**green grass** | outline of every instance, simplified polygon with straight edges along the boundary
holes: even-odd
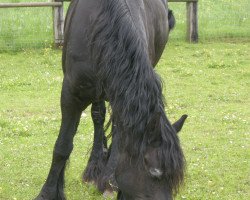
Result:
[[[17,8],[1,9],[0,7],[0,51],[9,51],[32,48],[50,47],[53,43],[53,37],[52,14],[51,8]],[[250,0],[221,0],[217,1],[211,0],[199,0],[198,12],[199,20],[199,37],[201,41],[214,40],[219,40],[222,38],[244,38],[250,40]],[[183,41],[185,40],[186,28],[186,7],[185,3],[169,3],[169,7],[173,10],[176,18],[176,27],[171,36],[172,40]],[[44,2],[49,0],[1,0],[1,2]],[[68,3],[65,3],[65,14],[66,12]]]
[[[250,75],[250,44],[240,40],[235,42],[205,43],[193,44],[170,42],[157,68],[164,82],[164,93],[167,100],[166,112],[171,121],[178,119],[182,114],[187,113],[189,117],[180,137],[187,161],[187,172],[184,186],[176,199],[203,200],[246,200],[250,199],[249,172],[250,165],[249,160],[250,156],[249,147],[250,95],[249,91]],[[49,48],[38,50],[29,50],[12,53],[0,53],[0,167],[0,200],[29,200],[37,195],[46,178],[50,165],[53,146],[57,136],[60,124],[60,108],[59,103],[62,75],[60,63],[61,59],[61,51],[55,51]],[[87,161],[92,142],[93,132],[89,109],[86,110],[87,117],[82,119],[75,140],[75,147],[66,174],[66,193],[69,199],[76,200],[82,199],[87,200],[104,199],[93,186],[81,184],[81,174]]]

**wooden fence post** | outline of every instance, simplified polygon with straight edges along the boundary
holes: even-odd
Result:
[[[54,44],[56,48],[57,48],[63,45],[64,37],[64,24],[63,7],[63,0],[51,0],[54,2],[61,2],[62,4],[61,6],[55,7],[52,8],[53,12],[53,22],[54,40]]]
[[[198,42],[198,2],[196,1],[192,1],[194,2],[188,2],[186,3],[187,13],[187,41],[192,42]]]

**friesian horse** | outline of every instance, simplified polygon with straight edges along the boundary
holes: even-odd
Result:
[[[155,72],[153,68],[157,63],[164,49],[172,23],[170,23],[172,15],[168,10],[167,1],[161,0],[73,0],[69,7],[65,23],[65,41],[63,51],[62,66],[64,74],[61,95],[61,107],[62,119],[60,131],[54,147],[52,163],[47,179],[36,200],[58,200],[65,199],[64,188],[64,174],[67,161],[73,148],[73,141],[80,119],[82,111],[92,104],[91,112],[94,125],[94,146],[84,176],[84,181],[93,181],[99,184],[101,189],[106,188],[109,177],[98,183],[98,178],[108,174],[114,176],[112,180],[118,185],[118,200],[169,200],[178,191],[178,187],[182,183],[184,175],[185,161],[178,137],[176,133],[181,129],[187,116],[183,116],[172,126],[165,113],[162,92],[162,85],[159,77]],[[112,147],[110,153],[105,152],[107,145],[103,127],[105,115],[104,100],[109,101],[112,111]]]

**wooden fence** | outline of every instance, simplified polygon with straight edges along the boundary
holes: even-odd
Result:
[[[186,3],[186,19],[187,23],[186,40],[189,42],[198,42],[198,0],[168,0],[168,2],[182,2]]]
[[[63,31],[64,21],[63,6],[63,2],[66,1],[72,1],[70,0],[51,0],[51,2],[33,2],[21,3],[23,2],[17,3],[0,3],[0,8],[8,8],[29,7],[52,7],[53,13],[53,22],[54,38],[54,42],[56,47],[63,45]],[[186,3],[187,23],[187,29],[186,38],[188,42],[198,42],[198,0],[168,0],[168,2],[177,2]]]
[[[0,3],[0,8],[9,8],[36,7],[52,7],[53,15],[53,25],[54,39],[54,43],[56,47],[62,46],[63,44],[63,34],[64,24],[63,5],[63,1],[71,1],[69,0],[51,0],[51,2],[29,2],[11,3]]]

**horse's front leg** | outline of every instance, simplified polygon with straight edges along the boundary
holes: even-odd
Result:
[[[105,102],[101,101],[99,102],[92,103],[91,114],[94,126],[94,139],[93,143],[92,150],[87,166],[84,171],[83,176],[83,181],[86,182],[92,182],[95,184],[97,184],[100,175],[106,164],[107,160],[107,143],[104,131],[104,124],[106,111]]]
[[[77,97],[70,92],[69,86],[64,79],[61,97],[61,103],[62,121],[60,131],[54,147],[53,156],[52,162],[49,174],[43,187],[40,193],[36,198],[36,200],[65,200],[64,189],[64,174],[66,163],[73,149],[73,139],[77,129],[82,111],[84,109],[88,106],[89,103],[80,101]]]
[[[115,175],[114,175],[118,160],[119,155],[118,148],[118,140],[119,134],[117,130],[117,127],[114,120],[112,122],[112,144],[110,145],[109,152],[109,156],[107,164],[103,170],[98,181],[98,189],[102,192],[107,192],[107,194],[111,193],[118,190],[118,188],[117,184],[115,180]]]
[[[125,200],[125,199],[121,191],[119,189],[117,196],[117,200]]]

